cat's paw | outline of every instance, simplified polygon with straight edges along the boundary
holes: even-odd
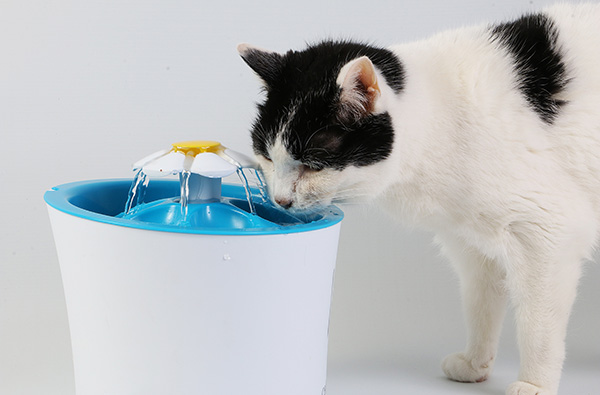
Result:
[[[521,381],[517,381],[510,385],[506,391],[506,395],[551,395],[552,393],[544,390],[541,388],[526,382]]]
[[[445,374],[449,379],[460,382],[468,382],[472,383],[486,381],[492,369],[493,361],[493,357],[482,361],[468,358],[464,353],[456,353],[448,356],[442,361],[442,368]]]

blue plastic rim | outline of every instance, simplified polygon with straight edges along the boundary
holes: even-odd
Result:
[[[185,227],[168,224],[139,221],[119,217],[124,208],[132,181],[128,179],[108,179],[106,180],[92,180],[68,183],[53,188],[45,193],[44,200],[51,207],[59,211],[81,218],[108,224],[139,229],[179,233],[225,235],[262,235],[285,234],[311,231],[330,227],[340,222],[343,218],[343,212],[335,206],[330,206],[310,215],[311,221],[304,223],[288,225],[270,217],[273,222],[266,220],[264,226],[248,228],[204,227],[200,223]],[[180,190],[179,180],[152,180],[147,189],[145,201],[151,202],[179,196]],[[222,196],[234,204],[245,201],[246,195],[243,186],[223,184],[222,189]],[[262,216],[261,209],[267,212],[266,208],[258,206],[256,211]],[[268,215],[278,215],[271,210]]]

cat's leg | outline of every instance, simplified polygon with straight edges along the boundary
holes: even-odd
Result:
[[[565,352],[565,340],[569,315],[574,301],[581,268],[581,261],[576,259],[568,263],[558,262],[553,257],[535,262],[524,262],[509,270],[507,278],[514,306],[521,363],[518,380],[507,389],[507,395],[555,395],[558,389]]]
[[[447,356],[442,363],[442,368],[447,377],[453,380],[461,382],[481,382],[487,379],[492,369],[495,359],[503,320],[506,308],[506,294],[504,288],[504,272],[495,262],[461,243],[446,240],[442,242],[443,252],[452,260],[461,282],[461,289],[464,311],[468,332],[468,339],[465,351]]]

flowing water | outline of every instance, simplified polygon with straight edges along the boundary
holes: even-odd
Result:
[[[254,174],[257,179],[257,186],[259,190],[260,196],[262,200],[262,202],[267,202],[268,200],[268,194],[266,186],[262,179],[260,170],[258,169],[252,169],[254,170]]]
[[[150,179],[142,170],[139,170],[136,175],[133,181],[130,189],[128,195],[124,210],[124,215],[130,214],[133,208],[141,204],[146,194],[146,190]]]
[[[180,184],[180,198],[181,212],[184,223],[187,219],[188,210],[189,194],[190,191],[189,186],[189,180],[191,173],[188,171],[184,171],[179,174]]]
[[[256,215],[255,199],[259,204],[263,204],[269,201],[267,195],[266,187],[258,169],[238,167],[237,174],[241,183],[244,188],[248,205],[248,210],[251,214]],[[136,214],[139,209],[143,207],[144,200],[150,179],[141,169],[136,174],[132,183],[123,212],[121,216],[125,218],[131,217]],[[180,186],[180,197],[179,201],[181,206],[182,225],[186,223],[188,212],[189,197],[190,191],[189,184],[189,180],[191,173],[187,170],[179,174]],[[244,170],[251,171],[255,179],[253,188],[249,179]],[[259,192],[253,194],[253,190]]]
[[[223,197],[222,203],[234,206],[260,218],[281,226],[286,226],[310,222],[318,216],[318,212],[300,213],[282,209],[278,206],[272,203],[268,196],[267,188],[260,170],[253,168],[245,168],[238,164],[237,175],[244,189],[247,206],[240,204],[240,200]],[[125,218],[138,218],[146,213],[145,209],[160,201],[144,202],[150,178],[140,169],[136,174],[129,190],[123,213],[118,216]],[[189,189],[198,189],[196,185],[190,185],[191,171],[183,171],[179,173],[180,189],[179,198],[173,196],[167,199],[173,208],[172,203],[179,204],[179,211],[173,218],[173,213],[169,214],[178,226],[191,226],[195,218],[189,218],[191,193],[196,193]]]
[[[237,171],[238,176],[244,187],[246,195],[246,198],[249,205],[249,210],[251,214],[256,214],[256,209],[253,202],[252,196],[252,192],[247,178],[243,171],[243,167],[239,167]]]

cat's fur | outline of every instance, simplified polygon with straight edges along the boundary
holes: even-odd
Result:
[[[254,149],[263,168],[273,200],[285,208],[304,209],[352,197],[371,198],[402,219],[435,231],[444,253],[452,260],[460,277],[469,332],[466,350],[445,358],[442,368],[449,378],[470,383],[485,380],[492,370],[507,300],[514,304],[522,366],[517,381],[508,388],[507,395],[557,394],[565,350],[565,333],[583,261],[590,256],[600,231],[600,5],[562,5],[506,23],[449,31],[424,41],[384,49],[350,42],[323,42],[303,51],[278,54],[242,44],[238,48],[243,58],[263,80],[267,94],[252,131]]]

